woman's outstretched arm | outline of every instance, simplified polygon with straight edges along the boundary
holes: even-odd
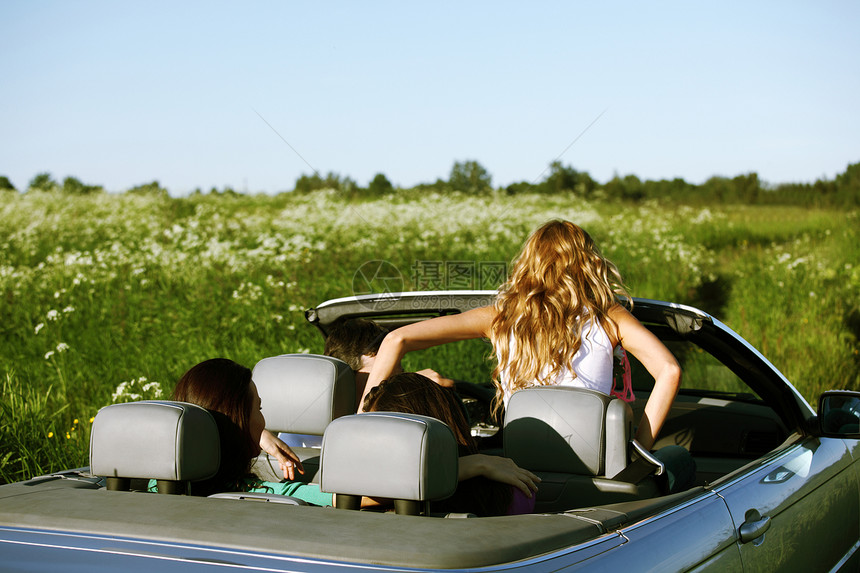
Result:
[[[389,333],[383,341],[377,353],[360,401],[359,411],[363,410],[364,399],[370,390],[389,377],[399,369],[401,359],[407,352],[424,349],[450,342],[478,338],[488,337],[491,325],[497,311],[492,307],[482,307],[459,314],[444,316],[404,326]]]
[[[680,385],[681,371],[677,360],[661,341],[638,321],[628,310],[617,304],[609,313],[618,326],[619,342],[629,352],[635,356],[655,379],[654,387],[647,402],[643,416],[638,425],[636,438],[647,450],[652,447],[669,412]]]
[[[482,454],[473,454],[459,457],[458,481],[462,481],[479,476],[483,476],[489,479],[513,486],[521,490],[526,497],[531,498],[538,488],[537,484],[541,481],[539,477],[527,470],[518,466],[514,461],[509,458],[498,456]]]

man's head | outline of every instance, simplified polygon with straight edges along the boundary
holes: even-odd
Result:
[[[369,367],[368,358],[375,357],[384,337],[390,331],[370,320],[358,318],[353,319],[339,320],[330,327],[325,343],[324,354],[344,361],[356,372]]]

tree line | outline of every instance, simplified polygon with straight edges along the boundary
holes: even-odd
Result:
[[[637,202],[656,200],[690,204],[731,203],[770,205],[797,205],[821,207],[850,207],[860,205],[860,162],[848,165],[845,171],[831,180],[819,179],[812,183],[782,183],[774,185],[762,182],[756,172],[730,177],[715,176],[700,184],[692,184],[681,178],[657,180],[643,180],[634,175],[616,175],[604,184],[594,180],[588,173],[557,161],[549,166],[546,176],[537,182],[522,181],[503,187],[493,187],[491,174],[476,160],[455,161],[447,180],[439,179],[431,183],[422,183],[410,188],[395,187],[383,173],[378,173],[363,187],[350,177],[335,173],[302,175],[297,179],[291,192],[303,194],[332,189],[349,198],[380,197],[393,193],[454,192],[469,194],[502,193],[514,195],[524,193],[555,194],[567,193],[587,199],[597,200],[604,199]],[[86,184],[71,175],[58,182],[47,172],[36,174],[23,192],[49,192],[81,195],[104,192],[103,186]],[[129,188],[126,193],[168,196],[168,190],[155,181]],[[0,191],[17,191],[7,176],[0,176]],[[208,193],[222,195],[239,195],[231,187],[213,188]],[[203,194],[199,188],[191,194]]]

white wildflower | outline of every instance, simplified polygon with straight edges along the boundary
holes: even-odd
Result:
[[[59,342],[56,347],[56,352],[58,353],[62,353],[66,351],[70,348],[68,344],[64,342]]]
[[[148,382],[146,377],[138,377],[140,378],[120,383],[112,395],[112,403],[117,403],[144,400],[150,400],[162,398],[163,394],[160,384],[157,382]]]
[[[802,264],[806,264],[808,262],[808,258],[806,257],[799,257],[787,265],[788,270],[793,270],[798,266]]]
[[[115,403],[119,400],[118,399],[126,394],[126,389],[129,383],[127,382],[121,382],[117,387],[112,395],[112,402]]]
[[[157,382],[150,382],[142,385],[142,390],[144,394],[150,396],[150,399],[154,399],[161,398],[163,394],[160,384]]]
[[[34,333],[37,334],[44,328],[45,324],[40,322],[40,323],[36,325],[34,329]]]
[[[49,321],[56,321],[60,318],[60,314],[57,310],[51,309],[46,314],[46,319]]]
[[[44,355],[44,359],[47,360],[51,359],[54,355],[56,353],[52,350],[53,351],[49,351]]]

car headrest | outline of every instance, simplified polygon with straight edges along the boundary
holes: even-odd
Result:
[[[370,412],[343,417],[333,421],[325,431],[320,462],[320,486],[323,491],[343,495],[376,497],[423,502],[444,499],[453,495],[458,483],[458,445],[451,429],[438,419],[411,414],[384,412]]]
[[[202,407],[190,403],[163,401],[142,401],[110,405],[100,409],[93,421],[90,440],[90,470],[92,474],[112,478],[143,478],[174,481],[196,481],[213,477],[220,467],[220,448],[219,433],[213,416]]]
[[[282,432],[298,434],[322,435],[330,422],[335,419],[355,412],[355,390],[354,373],[345,362],[328,356],[305,354],[287,354],[263,359],[255,365],[252,376],[260,396],[267,429],[275,433]]]
[[[614,475],[626,466],[630,435],[632,431],[631,410],[625,402],[596,391],[581,388],[554,386],[540,386],[520,390],[512,395],[506,409],[503,438],[505,455],[529,470],[597,476]]]

